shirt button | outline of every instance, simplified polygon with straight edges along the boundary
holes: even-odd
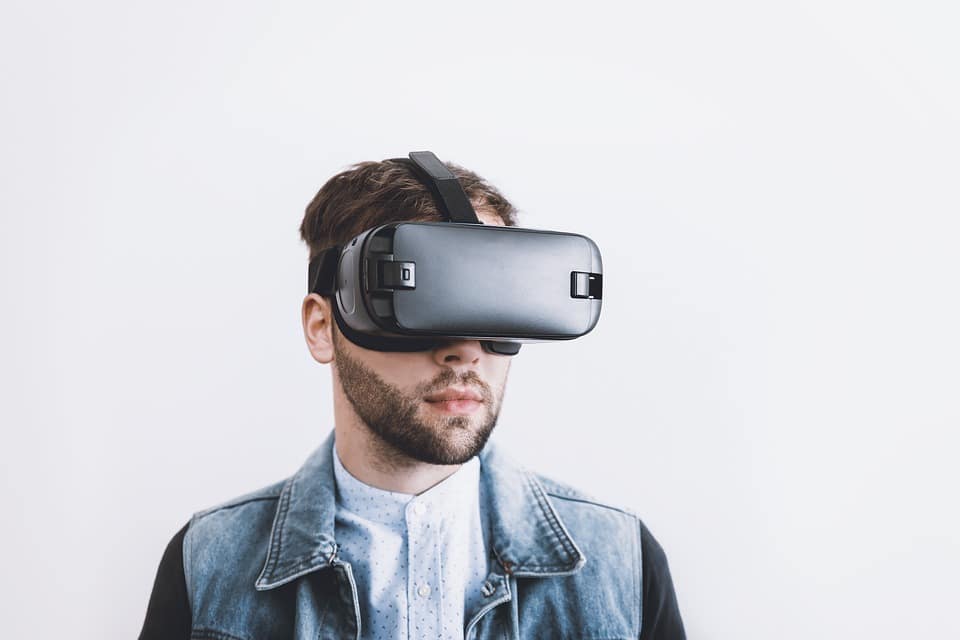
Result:
[[[426,597],[429,595],[431,590],[428,584],[422,584],[418,589],[417,593],[421,596]]]
[[[427,508],[425,504],[421,502],[414,503],[413,509],[416,515],[421,516],[425,513]]]

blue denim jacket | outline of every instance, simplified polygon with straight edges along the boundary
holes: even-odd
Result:
[[[641,522],[633,512],[594,500],[572,488],[521,468],[500,448],[490,440],[481,454],[481,502],[487,515],[491,556],[482,606],[466,615],[465,639],[548,638],[613,639],[640,638],[642,614]],[[258,640],[272,638],[332,639],[359,638],[364,621],[360,619],[357,590],[350,564],[339,559],[334,538],[335,498],[332,433],[292,478],[194,515],[183,541],[183,565],[193,624],[192,637],[219,640]]]

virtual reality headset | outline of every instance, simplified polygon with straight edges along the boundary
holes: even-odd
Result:
[[[329,297],[336,324],[344,337],[361,347],[381,351],[405,352],[431,350],[451,340],[479,340],[487,352],[503,355],[516,355],[522,343],[573,339],[592,331],[599,318],[602,300],[602,263],[598,246],[587,237],[570,233],[481,224],[459,181],[433,153],[426,151],[392,160],[408,164],[433,195],[445,222],[403,222],[386,224],[366,230],[342,246],[331,247],[310,260],[308,272],[308,292]]]

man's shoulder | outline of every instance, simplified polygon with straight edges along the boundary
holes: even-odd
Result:
[[[275,505],[281,494],[287,480],[285,479],[241,495],[194,513],[193,520],[198,521],[214,514],[242,514],[244,510],[242,507],[251,506],[255,509],[261,507]]]
[[[184,536],[183,549],[185,574],[188,584],[198,583],[203,584],[232,580],[252,586],[262,566],[276,514],[279,501],[286,479],[197,512],[191,518]],[[191,590],[191,601],[203,595]]]
[[[620,504],[598,498],[578,488],[538,473],[534,473],[568,531],[588,560],[577,578],[595,593],[599,585],[619,584],[620,593],[632,592],[634,598],[641,598],[641,619],[636,624],[643,623],[641,637],[660,637],[685,638],[683,627],[664,550],[650,532],[637,512]]]
[[[269,535],[283,488],[287,480],[282,480],[272,484],[244,494],[194,513],[189,523],[187,537],[195,541],[212,537],[217,538],[225,534],[233,538],[254,536],[261,539]]]
[[[605,513],[617,518],[618,514],[628,521],[639,521],[639,515],[631,509],[619,503],[603,499],[565,482],[560,481],[552,477],[536,472],[531,472],[555,504],[559,503],[581,511],[590,512]]]
[[[518,482],[533,481],[547,496],[547,500],[554,506],[577,512],[588,517],[592,515],[599,517],[605,516],[639,523],[639,517],[635,512],[623,505],[597,496],[579,487],[537,470],[517,459],[503,446],[493,442],[485,449],[484,460],[494,472],[494,479],[508,488]],[[540,500],[539,490],[533,493]]]
[[[619,540],[620,544],[639,549],[640,537],[643,525],[639,515],[631,509],[614,501],[603,499],[580,488],[541,473],[531,472],[540,484],[558,515],[560,520],[575,540],[585,543],[589,541],[603,541],[599,549],[610,549],[609,541]]]
[[[623,607],[633,607],[639,599],[642,583],[643,545],[643,527],[639,514],[624,505],[598,496],[579,487],[539,473],[532,474],[540,485],[557,519],[585,560],[584,567],[571,577],[572,583],[584,589],[598,589],[614,600],[619,597]]]

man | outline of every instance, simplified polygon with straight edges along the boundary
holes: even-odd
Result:
[[[478,340],[446,339],[421,352],[377,351],[360,347],[345,337],[335,321],[331,299],[311,292],[302,303],[302,320],[307,345],[314,360],[333,365],[334,430],[292,478],[197,514],[174,538],[163,555],[140,638],[242,640],[277,638],[602,638],[682,639],[684,634],[665,554],[636,515],[527,470],[488,439],[497,421],[512,356],[487,351]],[[371,228],[388,222],[444,220],[432,193],[406,163],[389,161],[360,163],[328,180],[308,206],[299,231],[313,258]],[[515,226],[516,210],[498,190],[471,171],[448,163],[482,224]]]

